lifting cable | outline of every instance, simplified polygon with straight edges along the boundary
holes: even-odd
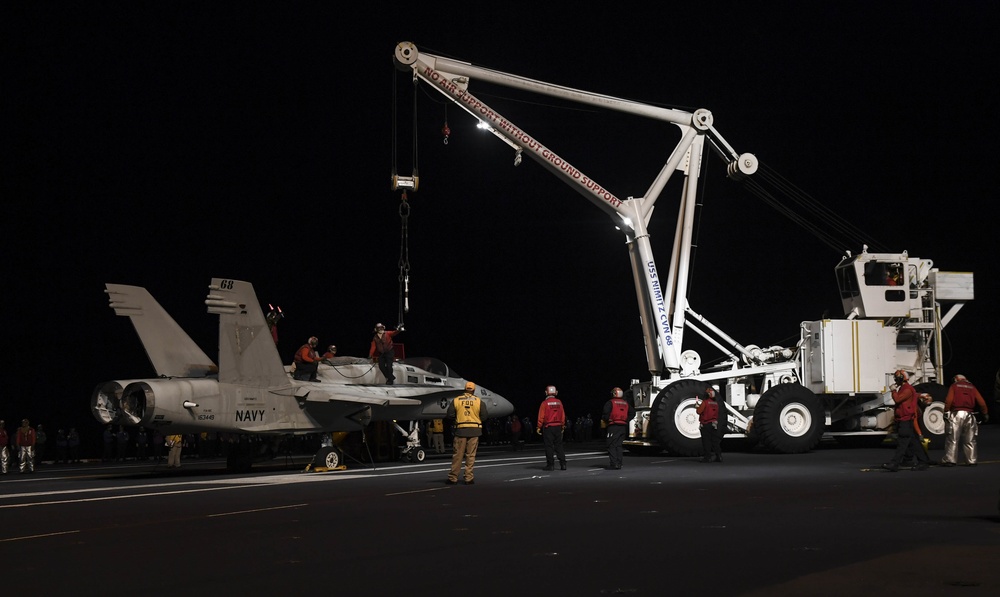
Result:
[[[752,176],[742,176],[734,178],[744,185],[745,189],[778,212],[813,235],[840,256],[853,247],[867,246],[878,252],[888,252],[883,243],[875,240],[873,236],[852,224],[838,213],[819,202],[764,163],[758,160],[758,171]],[[716,154],[724,155],[726,151],[715,145]]]
[[[397,329],[402,329],[404,322],[404,313],[409,312],[408,292],[409,294],[409,272],[410,268],[408,252],[408,220],[410,211],[410,207],[405,189],[402,193],[399,209],[399,213],[401,220],[400,254],[398,263],[399,267],[399,300],[398,323]]]
[[[866,245],[877,251],[886,251],[884,244],[876,240],[870,235],[851,223],[834,211],[813,198],[772,169],[760,161],[758,173],[743,180],[747,190],[777,211],[808,231],[838,254],[843,255],[845,250]]]
[[[397,329],[401,331],[404,326],[404,314],[409,312],[409,273],[410,269],[408,241],[410,207],[407,194],[407,189],[417,190],[419,179],[418,175],[417,94],[413,93],[413,127],[412,132],[413,144],[412,148],[413,162],[412,177],[398,177],[396,166],[397,158],[397,124],[398,118],[397,95],[397,81],[398,77],[394,72],[393,84],[392,155],[392,190],[401,190],[400,204],[398,209],[401,220],[400,251],[398,266],[399,297]],[[413,81],[414,87],[419,83],[415,76]]]
[[[396,164],[397,160],[397,131],[398,113],[397,98],[398,94],[397,85],[397,77],[394,72],[393,88],[391,160],[392,190],[403,189],[411,189],[415,192],[418,187],[419,180],[418,171],[417,94],[413,92],[413,102],[412,155],[413,159],[412,176],[408,177],[398,176]],[[414,74],[413,86],[417,86],[419,81]]]

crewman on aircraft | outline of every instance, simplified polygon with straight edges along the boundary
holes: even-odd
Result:
[[[283,313],[279,307],[275,308],[269,304],[270,310],[266,316],[266,322],[272,335],[272,338],[276,345],[278,342],[278,336],[277,325],[283,317]]]
[[[317,372],[319,360],[322,360],[316,349],[318,342],[318,338],[312,335],[303,346],[299,348],[295,354],[294,359],[294,364],[295,368],[294,379],[302,381],[318,381]]]
[[[396,331],[387,331],[382,323],[377,323],[373,331],[373,337],[371,343],[369,358],[378,363],[378,365],[386,380],[386,385],[392,385],[394,382],[394,375],[392,365],[395,359],[395,354],[393,337],[403,331],[402,326],[397,326]]]

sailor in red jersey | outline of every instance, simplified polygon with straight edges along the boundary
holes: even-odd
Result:
[[[397,329],[393,331],[387,331],[382,323],[377,323],[374,329],[370,349],[369,358],[377,363],[386,380],[387,385],[394,385],[393,363],[395,359],[395,352],[394,348],[395,344],[393,340],[394,336],[403,331],[401,326],[397,326]]]
[[[897,370],[894,374],[895,383],[891,389],[891,395],[894,402],[894,412],[896,424],[897,440],[897,446],[892,460],[888,463],[883,464],[882,468],[894,472],[898,471],[901,462],[905,459],[916,458],[917,464],[911,468],[916,471],[926,470],[929,465],[929,457],[920,444],[913,422],[918,412],[917,404],[918,400],[917,392],[908,382],[908,374],[902,370]]]
[[[28,419],[23,419],[16,433],[16,444],[18,448],[19,458],[19,471],[22,473],[33,473],[35,469],[35,456],[36,434],[35,429],[30,426]]]
[[[306,343],[299,348],[295,354],[294,359],[295,370],[293,379],[305,381],[318,381],[317,375],[318,363],[322,360],[316,349],[318,342],[318,338],[312,335]]]
[[[11,454],[8,448],[9,439],[6,429],[4,420],[0,420],[0,471],[4,474],[9,473]]]
[[[960,442],[966,460],[969,466],[976,466],[978,453],[977,447],[978,425],[974,412],[978,407],[984,422],[989,421],[988,408],[983,397],[975,386],[963,375],[956,375],[946,397],[944,409],[946,418],[946,435],[945,452],[941,462],[942,466],[954,466],[957,462],[957,449]]]
[[[605,403],[602,414],[602,419],[606,425],[606,443],[610,461],[609,470],[618,470],[622,468],[623,460],[623,441],[627,433],[627,424],[635,417],[635,409],[630,401],[625,400],[622,388],[616,387],[611,390],[611,398]]]
[[[545,447],[546,465],[542,470],[549,471],[553,470],[556,457],[559,461],[561,470],[566,470],[566,458],[563,446],[563,434],[566,418],[562,402],[557,397],[558,392],[555,386],[549,384],[546,388],[546,397],[539,407],[537,422],[536,433],[542,435]]]
[[[701,438],[704,455],[701,462],[722,462],[721,451],[721,437],[718,427],[719,408],[714,387],[708,386],[704,393],[704,398],[697,401],[696,411],[699,416]]]

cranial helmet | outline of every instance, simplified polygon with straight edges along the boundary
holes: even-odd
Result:
[[[546,395],[549,396],[554,396],[558,395],[558,393],[557,388],[553,385],[548,385],[546,388]]]
[[[894,372],[894,378],[900,379],[901,378],[903,382],[908,381],[908,375],[904,370],[900,369],[899,369]]]
[[[705,391],[706,397],[714,399],[716,394],[714,387],[710,386],[708,386]]]
[[[467,381],[465,385],[465,391],[469,393],[470,393],[474,392],[476,388],[476,384],[474,382],[468,381]]]
[[[316,346],[318,343],[318,338],[314,336],[311,336],[308,340],[308,344],[311,346]]]
[[[376,331],[385,329],[385,326],[381,323],[377,323],[375,327],[375,329]]]
[[[954,376],[954,380],[955,382],[962,381],[967,381],[967,377],[961,374],[959,374]]]
[[[623,396],[623,392],[621,388],[619,387],[614,387],[611,392],[613,398],[622,398]]]

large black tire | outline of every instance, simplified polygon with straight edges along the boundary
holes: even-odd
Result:
[[[943,449],[945,441],[945,422],[944,405],[947,394],[947,388],[940,384],[931,382],[914,385],[915,392],[929,394],[933,400],[929,406],[922,407],[919,421],[922,432],[925,439],[930,439],[930,448]]]
[[[319,468],[325,468],[329,470],[335,469],[341,465],[343,461],[343,455],[339,448],[333,447],[322,447],[316,454],[314,458],[314,467]]]
[[[681,456],[696,456],[703,455],[698,414],[696,412],[695,397],[703,393],[710,386],[707,382],[691,379],[683,379],[669,385],[661,391],[653,403],[651,411],[651,421],[653,425],[653,437],[670,453]]]
[[[778,384],[768,390],[760,399],[754,410],[753,425],[765,449],[780,453],[801,453],[809,451],[816,447],[822,438],[825,422],[825,413],[818,397],[800,384],[792,383]]]

